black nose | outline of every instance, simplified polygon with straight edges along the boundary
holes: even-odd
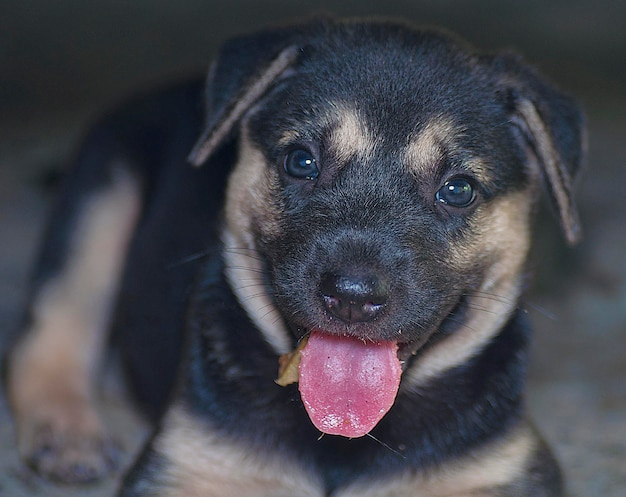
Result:
[[[373,275],[352,276],[331,274],[327,274],[322,277],[319,288],[326,308],[331,314],[347,323],[371,321],[379,315],[387,303],[389,296],[389,287],[385,282]]]

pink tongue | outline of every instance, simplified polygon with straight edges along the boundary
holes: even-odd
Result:
[[[301,354],[301,360],[299,368],[299,389],[306,409],[313,424],[324,433],[354,438],[363,436],[370,432],[393,405],[400,384],[401,367],[397,354],[398,345],[394,342],[366,343],[354,338],[334,336],[313,330]]]

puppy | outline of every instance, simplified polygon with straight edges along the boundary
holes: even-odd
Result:
[[[108,330],[113,332],[139,403],[157,420],[155,432],[122,484],[120,496],[450,497],[561,496],[562,486],[559,468],[524,412],[523,394],[530,326],[521,307],[532,221],[541,184],[546,185],[569,243],[580,238],[571,187],[581,163],[583,125],[578,106],[512,54],[481,54],[450,35],[386,22],[317,20],[298,26],[270,30],[227,42],[209,72],[208,83],[194,82],[136,101],[104,118],[88,135],[60,197],[34,279],[23,333],[9,360],[8,393],[17,420],[19,448],[26,461],[41,473],[61,481],[87,481],[103,476],[114,462],[110,442],[94,405],[94,380]]]

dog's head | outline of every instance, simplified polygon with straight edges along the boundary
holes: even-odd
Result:
[[[482,55],[450,36],[436,32],[419,32],[401,25],[384,23],[320,22],[239,39],[225,46],[211,72],[208,87],[208,125],[190,159],[199,166],[220,145],[235,138],[239,155],[228,185],[224,238],[227,275],[241,303],[278,353],[288,352],[297,340],[314,331],[315,340],[362,341],[365,348],[384,345],[403,362],[406,389],[467,360],[495,335],[516,308],[530,237],[530,224],[541,180],[547,185],[569,242],[577,241],[579,230],[570,188],[582,158],[582,118],[576,106],[512,54]],[[415,361],[410,360],[434,335],[441,338]]]

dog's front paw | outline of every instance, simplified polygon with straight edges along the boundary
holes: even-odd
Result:
[[[98,414],[89,406],[84,405],[70,409],[58,409],[29,416],[25,419],[18,420],[18,442],[20,453],[26,463],[41,476],[58,482],[69,483],[83,483],[92,482],[104,477],[116,469],[120,452],[118,446],[108,437]]]

